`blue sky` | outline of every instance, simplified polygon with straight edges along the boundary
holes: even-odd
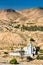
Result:
[[[43,7],[43,0],[0,0],[0,9],[8,9],[6,8],[11,9],[9,8],[14,9],[22,9],[35,7]]]

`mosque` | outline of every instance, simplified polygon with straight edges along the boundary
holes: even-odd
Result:
[[[36,51],[35,46],[34,48],[31,41],[29,45],[28,43],[28,46],[23,48],[24,53],[23,56],[24,57],[29,57],[33,58],[33,55],[37,54],[36,53]],[[22,49],[17,49],[13,52],[10,52],[9,55],[16,56],[22,57],[21,56],[20,52],[21,50]]]

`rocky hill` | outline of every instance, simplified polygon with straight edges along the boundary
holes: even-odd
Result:
[[[4,48],[8,49],[14,47],[14,48],[19,47],[22,45],[25,46],[29,43],[30,38],[32,38],[36,41],[32,44],[35,45],[36,47],[36,45],[41,47],[42,49],[43,47],[43,8],[30,8],[28,9],[18,10],[8,9],[4,10],[0,10],[0,48],[4,49],[2,48]]]

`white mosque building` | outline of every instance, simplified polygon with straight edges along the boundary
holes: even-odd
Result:
[[[32,49],[35,47],[32,46],[32,42],[29,42],[31,43],[27,46],[29,47],[24,47],[23,50],[24,50],[24,54],[23,57],[29,57],[33,58],[33,54],[37,53],[35,52],[37,51]],[[21,55],[19,51],[21,51],[21,49],[16,49],[14,52],[10,52],[9,55],[15,56],[19,56],[20,58]]]

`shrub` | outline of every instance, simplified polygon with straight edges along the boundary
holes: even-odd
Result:
[[[18,25],[13,28],[19,28],[21,26],[19,25]]]
[[[42,56],[38,58],[41,60],[43,60],[43,56]]]
[[[33,38],[29,38],[31,39],[29,40],[34,42],[35,40]]]
[[[10,61],[11,64],[18,64],[17,60],[14,58],[13,57]]]
[[[41,53],[43,53],[43,50],[41,49],[38,51]]]
[[[37,55],[36,59],[39,59],[39,55]]]
[[[13,50],[13,47],[11,47],[11,50]]]
[[[8,52],[4,52],[4,54],[8,54]]]
[[[26,58],[28,59],[26,60],[31,60],[29,61],[33,60],[30,56]]]
[[[40,49],[40,47],[36,47],[36,54],[38,54],[38,52]]]
[[[36,59],[41,60],[43,60],[43,56],[41,56],[37,55]]]
[[[22,27],[24,30],[33,31],[38,31],[36,30],[40,31],[43,31],[43,26],[35,26],[37,25],[33,26],[28,26],[22,25]]]

